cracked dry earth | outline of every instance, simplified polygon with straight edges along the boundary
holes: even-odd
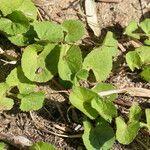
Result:
[[[0,113],[0,132],[11,135],[17,135],[23,136],[34,142],[43,141],[51,143],[55,145],[58,150],[84,150],[85,148],[82,142],[81,138],[76,138],[83,130],[80,120],[81,115],[79,111],[71,108],[68,100],[68,96],[63,89],[58,83],[57,77],[54,81],[43,84],[37,85],[38,90],[42,90],[46,92],[46,98],[44,106],[42,109],[36,112],[25,113],[20,111],[18,108],[19,103],[10,111]],[[149,0],[141,0],[122,0],[122,2],[116,3],[102,3],[97,0],[96,2],[98,18],[99,23],[101,28],[104,33],[109,29],[111,30],[116,34],[119,41],[127,50],[130,46],[130,42],[124,40],[122,36],[123,28],[129,23],[132,18],[138,21],[145,17],[150,17],[150,7],[147,6],[150,2]],[[82,7],[84,3],[80,3],[76,0],[33,0],[37,7],[41,16],[40,19],[51,20],[60,23],[67,19],[81,19],[86,25],[86,19]],[[124,58],[122,55],[126,53],[126,51],[120,51],[119,58],[114,64],[113,72],[107,82],[114,84],[117,88],[132,87],[144,87],[150,89],[150,84],[146,83],[137,76],[138,75],[133,73],[124,65]],[[124,146],[116,142],[114,145],[113,150],[145,150],[140,141],[146,145],[150,147],[150,137],[140,132],[138,136],[138,140],[136,140],[128,146]],[[121,100],[130,102],[137,101],[143,105],[146,105],[146,107],[150,107],[150,99],[130,97],[129,95],[124,94],[120,94],[117,100]],[[10,71],[14,66],[9,65],[5,66],[0,61],[0,81],[2,82]],[[9,52],[14,53],[17,55],[20,55],[20,49],[10,46],[9,42],[4,43],[4,37],[1,37],[0,45],[6,45],[5,49]],[[87,25],[89,35],[87,35],[86,48],[89,46],[94,47],[94,45],[100,38],[96,39],[91,31]],[[120,112],[124,114],[128,112],[128,107],[124,107],[118,106]],[[18,149],[9,145],[8,149]],[[69,135],[74,135],[73,137]],[[0,56],[2,58],[4,57]]]

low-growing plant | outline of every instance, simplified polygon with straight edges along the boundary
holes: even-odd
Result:
[[[126,55],[126,61],[131,70],[134,71],[136,69],[140,69],[141,71],[140,76],[147,81],[150,82],[150,48],[150,19],[146,19],[143,21],[138,25],[139,24],[134,21],[131,21],[127,28],[125,29],[125,33],[133,39],[140,40],[144,40],[144,45],[141,46],[137,48],[133,51],[128,52]]]
[[[37,83],[44,83],[52,79],[57,75],[64,83],[69,82],[72,89],[69,98],[71,104],[83,113],[83,120],[84,132],[82,138],[86,149],[93,150],[101,149],[106,150],[111,148],[116,140],[123,144],[128,144],[132,142],[137,135],[140,128],[145,127],[150,131],[150,120],[148,116],[150,115],[150,109],[145,109],[146,119],[147,123],[140,122],[141,113],[142,111],[136,102],[130,109],[130,112],[128,116],[128,121],[126,121],[120,116],[118,116],[117,108],[113,102],[117,98],[117,94],[113,94],[108,96],[101,96],[97,93],[104,91],[116,89],[113,85],[104,82],[109,76],[111,72],[113,63],[113,58],[116,57],[118,52],[117,47],[117,41],[112,32],[107,32],[106,36],[101,46],[95,48],[84,57],[80,47],[76,42],[84,37],[85,29],[83,23],[77,20],[65,20],[62,24],[46,21],[38,21],[36,8],[30,0],[13,0],[9,1],[1,0],[0,5],[1,14],[0,19],[0,32],[7,37],[10,42],[20,47],[24,47],[21,59],[16,67],[12,70],[3,83],[0,83],[0,110],[10,110],[14,104],[12,89],[17,86],[18,92],[16,96],[20,102],[20,109],[23,111],[33,111],[42,108],[45,97],[45,94],[41,91],[36,92],[35,88]],[[144,46],[144,50],[140,48],[140,49],[133,53],[130,60],[130,54],[127,54],[127,62],[132,70],[142,67],[144,69],[142,75],[149,70],[148,69],[149,57],[145,54],[150,54],[148,51],[148,46]],[[92,88],[87,88],[80,85],[80,81],[88,80],[91,70],[98,84]],[[133,31],[130,26],[126,29],[126,33],[135,38]],[[145,24],[140,26],[149,38],[149,30],[148,32]],[[32,149],[36,149],[40,144],[36,144]],[[116,127],[116,134],[113,125],[115,121]]]

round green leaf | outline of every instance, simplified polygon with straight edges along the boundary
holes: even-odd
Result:
[[[98,123],[97,123],[96,127],[93,127],[89,121],[85,121],[83,122],[84,128],[84,133],[82,137],[83,139],[84,144],[87,150],[109,150],[111,148],[115,141],[115,137],[114,132],[110,125],[106,122],[102,120]]]
[[[150,47],[148,46],[142,46],[138,48],[137,47],[136,51],[140,57],[142,64],[150,64]]]
[[[21,11],[29,18],[35,20],[37,19],[37,9],[32,0],[23,0],[23,3],[16,9],[20,11]]]
[[[1,31],[9,35],[13,35],[20,34],[27,32],[29,29],[29,22],[25,15],[21,12],[19,11],[15,11],[13,12],[6,17],[8,18],[0,18],[0,31]]]
[[[82,22],[78,20],[65,20],[62,25],[63,25],[63,28],[64,26],[66,33],[67,31],[67,34],[65,38],[65,41],[70,42],[74,42],[81,39],[84,34],[85,34],[85,30],[84,26]]]
[[[35,30],[37,34],[39,39],[42,40],[47,40],[51,42],[59,42],[63,40],[64,36],[63,29],[61,25],[51,22],[48,21],[38,22],[37,21],[33,23],[34,29]]]
[[[128,145],[129,144],[134,140],[137,135],[140,128],[140,123],[137,121],[130,122],[129,124],[126,124],[123,119],[122,117],[117,117],[116,120],[116,128],[117,126],[116,136],[117,140],[122,144]]]
[[[96,98],[93,98],[91,102],[91,106],[96,110],[97,110],[97,111],[101,117],[105,119],[106,121],[110,122],[113,120],[111,119],[117,117],[117,109],[113,103],[113,102],[109,100],[106,98],[94,97]]]
[[[20,108],[22,111],[31,111],[40,110],[38,109],[42,108],[44,101],[45,96],[44,93],[40,92],[34,92],[36,93],[31,93],[23,95],[24,94],[19,94],[18,97],[19,98],[21,99],[21,103]]]
[[[148,18],[146,19],[140,23],[140,26],[143,31],[149,36],[150,34],[150,19]]]
[[[0,97],[0,111],[7,110],[13,109],[12,108],[14,104],[14,103],[13,99],[5,97]]]
[[[57,66],[60,53],[60,47],[57,45],[53,44],[49,44],[45,46],[43,46],[36,44],[32,44],[34,45],[29,45],[24,51],[21,62],[23,71],[25,75],[29,80],[39,82],[46,82],[50,80],[57,72]]]
[[[91,101],[96,95],[97,97],[97,94],[90,90],[82,87],[74,87],[71,93],[70,94],[69,99],[72,105],[74,106],[82,112],[91,119],[95,119],[98,115],[97,111],[93,108],[91,106]]]
[[[6,83],[11,87],[16,86],[18,87],[20,93],[26,94],[30,93],[34,91],[36,85],[28,79],[26,78],[23,72],[21,67],[19,65],[18,67],[13,69],[6,79]]]
[[[140,35],[136,33],[133,32],[138,29],[138,25],[136,21],[132,20],[129,24],[125,29],[124,35],[125,34],[131,37],[138,39],[140,39]]]
[[[126,61],[129,67],[133,72],[135,68],[140,69],[140,68],[142,64],[140,57],[136,51],[130,51],[132,52],[128,52],[126,55]]]
[[[24,0],[0,0],[0,9],[2,12],[4,16],[5,16],[12,13],[12,12],[18,8],[20,8],[18,7],[22,5],[20,4],[22,4]]]

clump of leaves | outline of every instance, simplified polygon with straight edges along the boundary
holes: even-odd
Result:
[[[107,32],[106,36],[100,46],[95,48],[87,54],[87,56],[82,55],[82,51],[80,47],[76,42],[84,37],[85,29],[84,25],[81,21],[75,20],[66,20],[61,24],[45,21],[41,22],[37,20],[37,11],[31,0],[20,0],[6,1],[2,0],[0,3],[1,16],[0,17],[0,32],[4,35],[14,44],[19,47],[24,47],[21,58],[18,62],[18,64],[10,73],[4,82],[0,84],[0,110],[10,110],[14,106],[13,95],[17,98],[20,103],[20,109],[23,111],[33,111],[42,108],[45,97],[45,93],[36,90],[37,83],[44,83],[51,80],[56,76],[64,83],[69,82],[72,88],[69,98],[71,104],[82,112],[84,117],[83,125],[84,127],[84,133],[82,137],[85,147],[89,150],[101,149],[106,150],[111,148],[116,139],[123,144],[128,144],[132,142],[136,136],[140,128],[144,127],[150,130],[149,109],[145,110],[146,118],[146,123],[140,122],[141,108],[135,103],[130,109],[129,118],[126,122],[122,117],[118,116],[117,108],[114,104],[114,100],[117,98],[117,94],[114,94],[106,96],[99,96],[99,92],[116,89],[110,84],[104,82],[109,76],[111,72],[114,58],[117,54],[117,41],[112,32]],[[130,52],[126,57],[127,62],[132,70],[141,68],[144,70],[141,74],[145,79],[149,81],[149,76],[145,74],[149,71],[149,45],[140,48],[133,52]],[[86,88],[80,85],[80,81],[85,80],[91,75],[90,72],[93,72],[95,78],[98,84],[92,88]],[[54,149],[53,147],[42,143],[37,143],[30,148],[33,149]],[[146,20],[145,26],[142,22],[140,26],[142,28],[145,34],[144,36],[148,37],[145,41],[146,45],[149,39],[149,35],[148,23]],[[134,38],[139,38],[134,32],[133,28],[129,26],[126,30],[126,34],[128,34]],[[116,121],[116,134],[112,124],[115,119]],[[14,87],[17,87],[18,91],[17,93],[11,93]],[[139,26],[134,23],[133,24],[134,30]]]
[[[140,74],[142,78],[149,82],[150,82],[150,76],[149,78],[150,72],[150,19],[146,19],[139,24],[139,25],[134,21],[130,22],[130,23],[126,29],[125,30],[125,34],[126,34],[132,38],[137,40],[145,38],[144,39],[144,45],[138,48],[137,48],[133,51],[128,52],[126,55],[126,61],[131,70],[134,71],[136,69],[140,69],[142,70]]]

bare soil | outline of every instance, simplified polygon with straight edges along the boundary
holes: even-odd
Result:
[[[82,138],[76,138],[79,134],[83,133],[83,129],[81,119],[80,121],[81,116],[80,112],[76,109],[72,109],[69,104],[67,90],[60,85],[59,80],[56,78],[51,81],[45,84],[41,84],[37,85],[38,90],[42,90],[46,92],[46,98],[44,106],[41,110],[34,112],[26,113],[19,110],[18,103],[11,111],[1,112],[0,117],[1,122],[0,125],[0,132],[11,135],[19,136],[24,136],[33,142],[42,141],[48,142],[54,144],[58,150],[84,150],[85,148],[82,142]],[[123,46],[128,49],[130,45],[127,40],[124,42],[122,35],[124,26],[125,28],[132,19],[139,21],[146,17],[150,17],[150,7],[146,6],[150,3],[150,0],[122,0],[122,2],[116,3],[104,3],[97,0],[96,4],[97,8],[98,20],[103,34],[108,30],[112,30],[116,34],[118,39]],[[81,19],[86,25],[86,17],[84,14],[84,10],[82,10],[81,6],[84,6],[84,2],[80,2],[76,0],[34,0],[35,3],[39,11],[40,16],[39,19],[44,20],[48,20],[55,21],[60,23],[67,19]],[[119,59],[114,63],[114,67],[113,72],[107,82],[114,84],[117,88],[130,87],[145,87],[150,89],[150,84],[146,83],[138,77],[138,75],[131,72],[124,64],[124,59],[123,55],[127,51],[120,51]],[[134,142],[127,146],[122,145],[116,142],[114,145],[113,150],[145,150],[143,144],[150,148],[150,137],[141,131],[138,136],[138,140],[135,140]],[[137,101],[145,107],[150,107],[150,99],[138,98],[133,97],[129,97],[129,95],[123,95],[119,95],[118,100],[122,100],[128,102]],[[8,41],[1,37],[0,46],[5,45],[5,50],[14,54],[19,55],[20,51],[19,49],[11,45]],[[0,82],[4,81],[7,75],[14,66],[10,65],[3,66],[3,62],[0,62]],[[82,41],[88,44],[84,47],[88,48],[88,46],[94,46],[94,43],[99,41],[102,37],[96,38],[95,37],[87,25],[88,32],[87,41]],[[118,106],[120,112],[124,114],[128,112],[127,106]],[[9,149],[18,149],[11,146],[9,146]],[[2,55],[1,58],[5,58]]]

